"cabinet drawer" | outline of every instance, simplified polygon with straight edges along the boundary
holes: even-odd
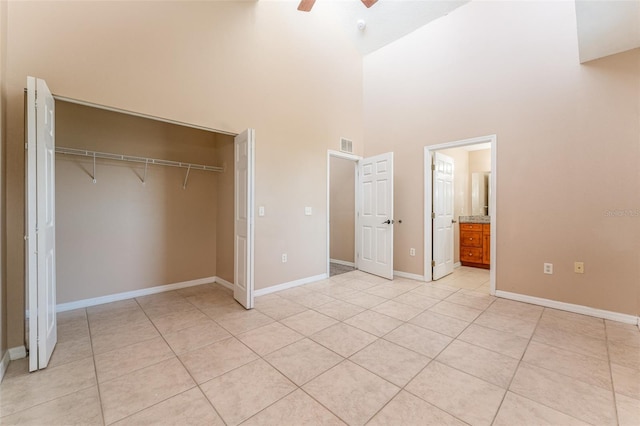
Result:
[[[466,230],[473,231],[482,231],[482,224],[468,223],[461,223],[460,226],[460,230],[463,231],[468,231]]]
[[[482,252],[482,248],[460,247],[460,260],[465,262],[482,263],[483,259]]]
[[[483,234],[489,234],[490,236],[490,224],[483,224]]]
[[[461,232],[461,238],[460,242],[461,246],[461,251],[463,247],[482,247],[482,233],[478,232]]]

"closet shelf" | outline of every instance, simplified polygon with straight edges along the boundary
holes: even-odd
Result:
[[[222,172],[225,170],[221,167],[196,164],[166,160],[157,159],[117,154],[70,148],[57,146],[54,151],[60,154],[71,155],[112,160],[121,161],[140,163],[148,165],[157,165],[184,168],[191,170],[198,170],[218,172]]]

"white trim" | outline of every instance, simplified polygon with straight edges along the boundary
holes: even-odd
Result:
[[[318,275],[312,276],[288,282],[272,286],[254,291],[254,296],[256,297],[284,290],[303,285],[329,278],[329,274],[320,274]]]
[[[56,101],[61,101],[113,112],[147,119],[176,125],[186,127],[233,136],[238,134],[230,132],[197,125],[179,121],[146,114],[104,105],[66,97],[53,94],[53,96]]]
[[[358,196],[357,175],[357,169],[358,163],[363,157],[339,151],[331,150],[327,150],[327,171],[326,214],[327,221],[326,232],[326,273],[327,277],[330,276],[330,265],[331,261],[330,256],[330,188],[330,175],[331,177],[330,169],[331,157],[341,158],[354,161],[354,165],[356,177],[354,180],[355,198],[355,208],[354,227],[356,226],[354,250],[354,258],[356,261],[352,266],[357,267],[358,242],[357,231]]]
[[[457,262],[455,263],[454,264],[454,269],[460,268],[462,266],[461,263],[462,262]]]
[[[56,307],[56,312],[61,312],[103,304],[138,297],[195,286],[205,284],[217,282],[217,277],[208,277],[182,282],[158,286],[114,294],[59,304]]]
[[[330,259],[330,263],[333,263],[346,266],[355,267],[355,263],[336,259]]]
[[[594,308],[586,306],[568,303],[532,296],[498,290],[495,295],[502,298],[523,302],[560,310],[596,317],[629,324],[636,324],[639,318],[633,315],[626,314]]]
[[[24,345],[22,346],[11,348],[9,348],[7,352],[9,355],[10,360],[16,360],[26,358],[27,354],[26,348]]]
[[[421,281],[425,281],[425,277],[421,275],[417,274],[409,273],[408,272],[396,271],[394,269],[393,273],[395,278],[396,277],[404,278]]]
[[[1,382],[8,368],[11,359],[10,358],[9,351],[7,350],[2,358],[0,362],[0,382]]]
[[[424,148],[424,208],[423,212],[424,220],[424,280],[428,282],[432,281],[432,270],[431,266],[432,254],[432,240],[431,217],[432,188],[431,157],[433,151],[467,146],[482,143],[491,143],[491,196],[489,202],[491,215],[490,258],[490,295],[496,295],[496,269],[497,229],[496,225],[497,221],[496,201],[497,195],[496,189],[497,175],[497,137],[495,134],[485,136],[426,146]]]
[[[234,290],[234,284],[228,281],[216,276],[214,279],[215,283],[219,284],[231,290]]]

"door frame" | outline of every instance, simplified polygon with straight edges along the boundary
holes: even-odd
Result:
[[[489,206],[491,214],[490,225],[491,223],[490,246],[490,294],[495,296],[496,288],[496,270],[497,260],[496,255],[497,227],[496,201],[497,195],[496,189],[497,177],[497,135],[490,135],[426,146],[424,148],[424,242],[424,281],[431,282],[433,277],[431,263],[433,256],[432,249],[433,237],[431,216],[433,191],[432,190],[432,175],[431,164],[434,152],[439,150],[462,147],[484,143],[490,143],[491,147],[491,178],[490,187],[491,195],[489,201]]]
[[[353,154],[332,150],[327,150],[327,169],[326,218],[327,222],[326,235],[326,275],[328,279],[330,275],[330,214],[331,170],[330,165],[331,161],[331,157],[342,158],[353,162],[355,175],[354,183],[355,197],[354,201],[355,205],[354,228],[355,239],[354,246],[354,259],[355,269],[358,270],[358,256],[357,256],[359,245],[358,231],[356,223],[358,213],[359,199],[357,170],[358,162],[363,159],[363,157]]]

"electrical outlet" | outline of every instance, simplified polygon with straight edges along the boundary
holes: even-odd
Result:
[[[260,217],[265,216],[265,207],[263,206],[259,206],[258,213],[258,214]]]
[[[584,274],[584,262],[576,262],[578,261],[574,262],[574,271],[575,273]]]
[[[285,254],[282,254],[282,263],[286,263],[288,259],[287,256],[286,252]]]
[[[410,248],[410,256],[415,256],[416,254],[415,248]]]
[[[553,264],[551,263],[544,263],[544,274],[553,274]]]

